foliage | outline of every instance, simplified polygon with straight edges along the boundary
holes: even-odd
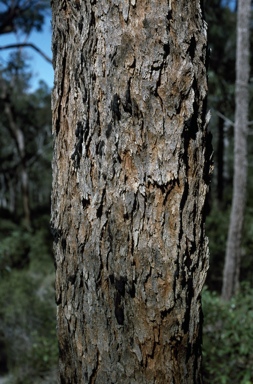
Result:
[[[0,205],[15,214],[16,218],[21,218],[24,214],[24,171],[26,172],[27,194],[30,209],[37,209],[39,205],[46,203],[48,205],[50,201],[51,177],[51,157],[52,151],[51,122],[50,91],[46,84],[41,81],[39,89],[32,93],[28,93],[29,80],[31,76],[25,65],[22,55],[17,55],[17,59],[10,62],[8,66],[0,71],[0,82],[2,87],[2,91],[0,97],[0,106],[3,111],[0,120],[0,139],[2,144],[2,148],[0,170]]]
[[[222,274],[224,259],[224,249],[225,251],[229,217],[229,212],[228,208],[226,211],[220,209],[218,204],[212,203],[212,208],[206,220],[206,231],[209,239],[210,259],[211,271],[209,271],[206,282],[209,288],[215,290],[219,291],[221,289],[222,279]]]
[[[222,284],[222,277],[231,205],[233,181],[233,136],[235,76],[236,21],[236,2],[217,0],[209,0],[204,2],[205,16],[208,23],[208,38],[210,51],[209,66],[209,83],[208,106],[211,110],[212,116],[209,127],[213,137],[214,163],[214,170],[209,201],[209,213],[206,224],[206,231],[210,245],[210,267],[207,282],[208,287],[219,292]],[[253,267],[252,254],[253,247],[252,240],[252,216],[253,206],[252,191],[253,169],[252,155],[253,144],[251,133],[248,138],[249,167],[248,172],[248,198],[245,211],[244,228],[242,241],[243,243],[240,281],[247,280],[251,285],[253,282],[251,272]],[[250,103],[249,121],[253,111]],[[250,86],[250,93],[252,98],[253,92],[252,83]],[[251,62],[253,59],[253,55],[251,55]]]
[[[1,263],[0,298],[0,328],[1,342],[3,346],[1,353],[5,358],[8,370],[12,373],[12,382],[16,384],[20,383],[25,384],[35,383],[39,376],[44,377],[56,366],[58,353],[56,337],[55,309],[54,300],[54,271],[48,225],[40,227],[41,223],[49,220],[49,216],[40,217],[36,224],[37,228],[33,232],[29,232],[7,220],[1,222],[0,247]],[[26,266],[22,265],[22,260],[25,256],[28,261]],[[16,265],[11,264],[10,260],[15,260]],[[17,265],[22,266],[17,269]]]
[[[2,276],[4,271],[9,271],[13,268],[21,269],[26,265],[29,260],[29,249],[30,247],[29,242],[30,238],[30,234],[23,229],[22,227],[20,228],[13,223],[6,221],[2,221],[0,226],[4,229],[2,233],[7,233],[9,234],[2,239],[0,245],[0,271]],[[5,224],[8,228],[4,228]]]
[[[36,270],[36,268],[42,268],[41,272],[50,267],[52,268],[52,260],[51,237],[49,230],[49,217],[46,215],[41,215],[34,221],[35,228],[32,230],[28,230],[20,225],[15,223],[10,220],[4,219],[0,220],[0,276],[5,276],[6,272],[10,272],[14,269],[23,269],[29,264],[31,269]]]
[[[235,62],[236,36],[236,31],[235,27],[236,21],[236,13],[232,11],[229,7],[223,7],[221,0],[210,0],[205,2],[205,13],[208,24],[208,43],[210,51],[209,72],[209,101],[213,108],[229,113],[233,112],[234,102]]]
[[[0,352],[1,373],[9,373],[12,382],[25,384],[45,382],[53,383],[55,375],[54,370],[57,364],[58,352],[56,337],[56,326],[54,296],[54,270],[52,254],[52,241],[49,229],[50,194],[51,184],[51,124],[50,91],[43,81],[34,93],[29,92],[31,77],[31,70],[27,63],[27,56],[20,50],[12,53],[9,57],[9,61],[0,67],[0,105],[2,112],[0,120],[0,138],[2,145],[0,168],[0,207],[1,211],[0,232]],[[27,39],[32,29],[41,30],[49,4],[49,0],[10,1],[0,1],[0,34],[14,32],[20,37]],[[31,226],[23,226],[24,209],[23,204],[24,196],[28,197],[31,216]],[[27,177],[28,191],[25,196],[22,182],[25,170]]]
[[[204,384],[253,384],[253,378],[253,301],[252,303],[253,291],[246,283],[241,288],[241,292],[229,302],[223,302],[217,294],[208,290],[204,290],[202,297],[204,317],[203,342]]]
[[[49,9],[50,3],[48,0],[0,0],[0,34],[3,34],[12,32],[29,34],[33,28],[38,31],[41,31],[44,20],[45,15],[47,10]]]
[[[52,252],[52,241],[49,229],[50,194],[51,184],[51,124],[50,91],[43,81],[35,92],[31,93],[29,89],[31,81],[31,69],[27,64],[27,55],[20,49],[10,54],[8,62],[1,60],[0,73],[0,105],[2,112],[0,120],[0,140],[2,144],[0,167],[0,306],[0,374],[8,373],[9,381],[14,384],[47,383],[54,383],[58,356],[56,336],[56,319],[54,297],[54,270]],[[46,0],[0,0],[0,34],[15,32],[17,39],[17,48],[22,40],[27,41],[32,30],[42,31],[45,15],[49,12],[50,2]],[[28,199],[31,219],[29,226],[23,226],[24,206],[24,196]],[[27,192],[24,191],[24,176],[26,174]]]

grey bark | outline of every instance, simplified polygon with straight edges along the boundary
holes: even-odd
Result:
[[[235,294],[238,288],[241,253],[242,232],[243,228],[244,212],[246,196],[247,170],[247,143],[248,121],[248,108],[249,98],[248,93],[249,71],[249,25],[251,10],[251,0],[239,0],[237,14],[237,38],[236,61],[236,87],[235,102],[236,106],[235,113],[234,138],[234,166],[233,189],[232,205],[226,250],[224,270],[223,271],[223,278],[222,295],[223,299],[228,300]]]
[[[56,267],[56,294],[59,348],[60,352],[59,383],[201,383],[201,293],[208,266],[208,246],[204,231],[204,209],[209,180],[210,151],[207,131],[206,104],[207,85],[206,76],[206,29],[199,1],[135,0],[67,1],[61,0],[52,2],[53,18],[53,44],[55,79],[52,104],[54,144],[52,210],[52,226]]]

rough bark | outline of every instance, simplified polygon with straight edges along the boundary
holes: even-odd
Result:
[[[234,138],[234,166],[233,189],[232,205],[226,250],[224,270],[223,271],[223,278],[222,295],[223,299],[228,300],[236,293],[238,287],[241,253],[241,245],[243,224],[246,195],[247,169],[247,142],[248,120],[248,110],[249,98],[248,93],[249,71],[249,25],[251,10],[251,0],[239,0],[237,14],[237,38],[236,61],[236,87],[235,102],[236,106],[235,113]]]
[[[206,26],[203,20],[199,1],[135,0],[67,1],[53,1],[53,44],[55,75],[55,85],[53,93],[53,121],[54,143],[52,208],[52,226],[56,266],[56,297],[60,356],[59,383],[201,383],[201,293],[208,265],[208,246],[204,231],[203,216],[209,180],[209,137],[206,130]]]

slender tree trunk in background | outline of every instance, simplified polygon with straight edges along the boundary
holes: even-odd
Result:
[[[23,161],[21,166],[21,170],[20,174],[21,182],[22,198],[24,214],[24,224],[29,228],[31,225],[31,215],[30,208],[29,189],[29,182],[27,168],[25,162],[26,161]]]
[[[224,179],[224,119],[221,117],[219,117],[218,126],[218,131],[219,129],[218,135],[217,156],[217,196],[219,204],[222,204],[223,200]]]
[[[16,122],[15,117],[8,99],[6,99],[5,104],[4,110],[8,120],[10,133],[14,140],[16,145],[17,151],[20,161],[20,178],[22,201],[23,209],[24,225],[30,229],[31,223],[30,200],[29,197],[29,180],[26,162],[25,155],[26,157],[25,148],[25,140],[24,135],[22,131]]]
[[[1,89],[0,97],[3,101],[4,106],[3,111],[6,116],[7,122],[7,126],[9,130],[10,134],[13,139],[15,144],[18,157],[20,163],[19,166],[19,177],[21,188],[21,194],[23,209],[24,224],[28,227],[32,226],[31,225],[30,201],[29,196],[29,179],[26,162],[25,141],[24,135],[22,130],[16,120],[16,116],[11,103],[6,84],[1,78],[0,81],[0,91]],[[15,208],[15,202],[17,194],[18,194],[16,186],[14,188],[10,180],[10,184],[8,186],[10,198],[9,197],[10,205],[10,212]]]
[[[60,356],[59,383],[162,383],[201,383],[201,293],[208,266],[208,246],[204,231],[204,208],[209,180],[210,144],[206,129],[206,26],[203,20],[199,1],[136,0],[62,1],[53,0],[53,44],[55,75],[53,98],[54,155],[53,166],[52,219],[56,265],[56,299]]]
[[[233,195],[228,236],[226,249],[225,262],[223,273],[222,298],[227,301],[235,294],[238,288],[241,253],[241,244],[246,194],[247,170],[247,142],[248,120],[248,106],[249,100],[248,93],[249,71],[249,24],[251,12],[251,0],[239,0],[237,12],[237,39],[236,62],[236,89],[235,102],[236,106],[235,113],[234,146],[234,167],[233,190]]]

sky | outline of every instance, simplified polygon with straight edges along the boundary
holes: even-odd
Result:
[[[45,53],[48,57],[52,58],[51,47],[51,19],[49,15],[45,20],[42,32],[32,32],[26,41],[22,35],[19,39],[15,34],[6,34],[0,35],[0,46],[4,46],[10,44],[26,42],[32,43]],[[30,92],[38,88],[39,81],[41,80],[45,81],[47,85],[51,88],[53,87],[53,69],[52,65],[47,61],[38,53],[34,49],[30,48],[22,48],[28,54],[30,58],[29,63],[33,76],[31,80],[31,87]],[[0,53],[1,61],[5,61],[13,50],[14,49],[7,49],[5,50],[1,50]]]

